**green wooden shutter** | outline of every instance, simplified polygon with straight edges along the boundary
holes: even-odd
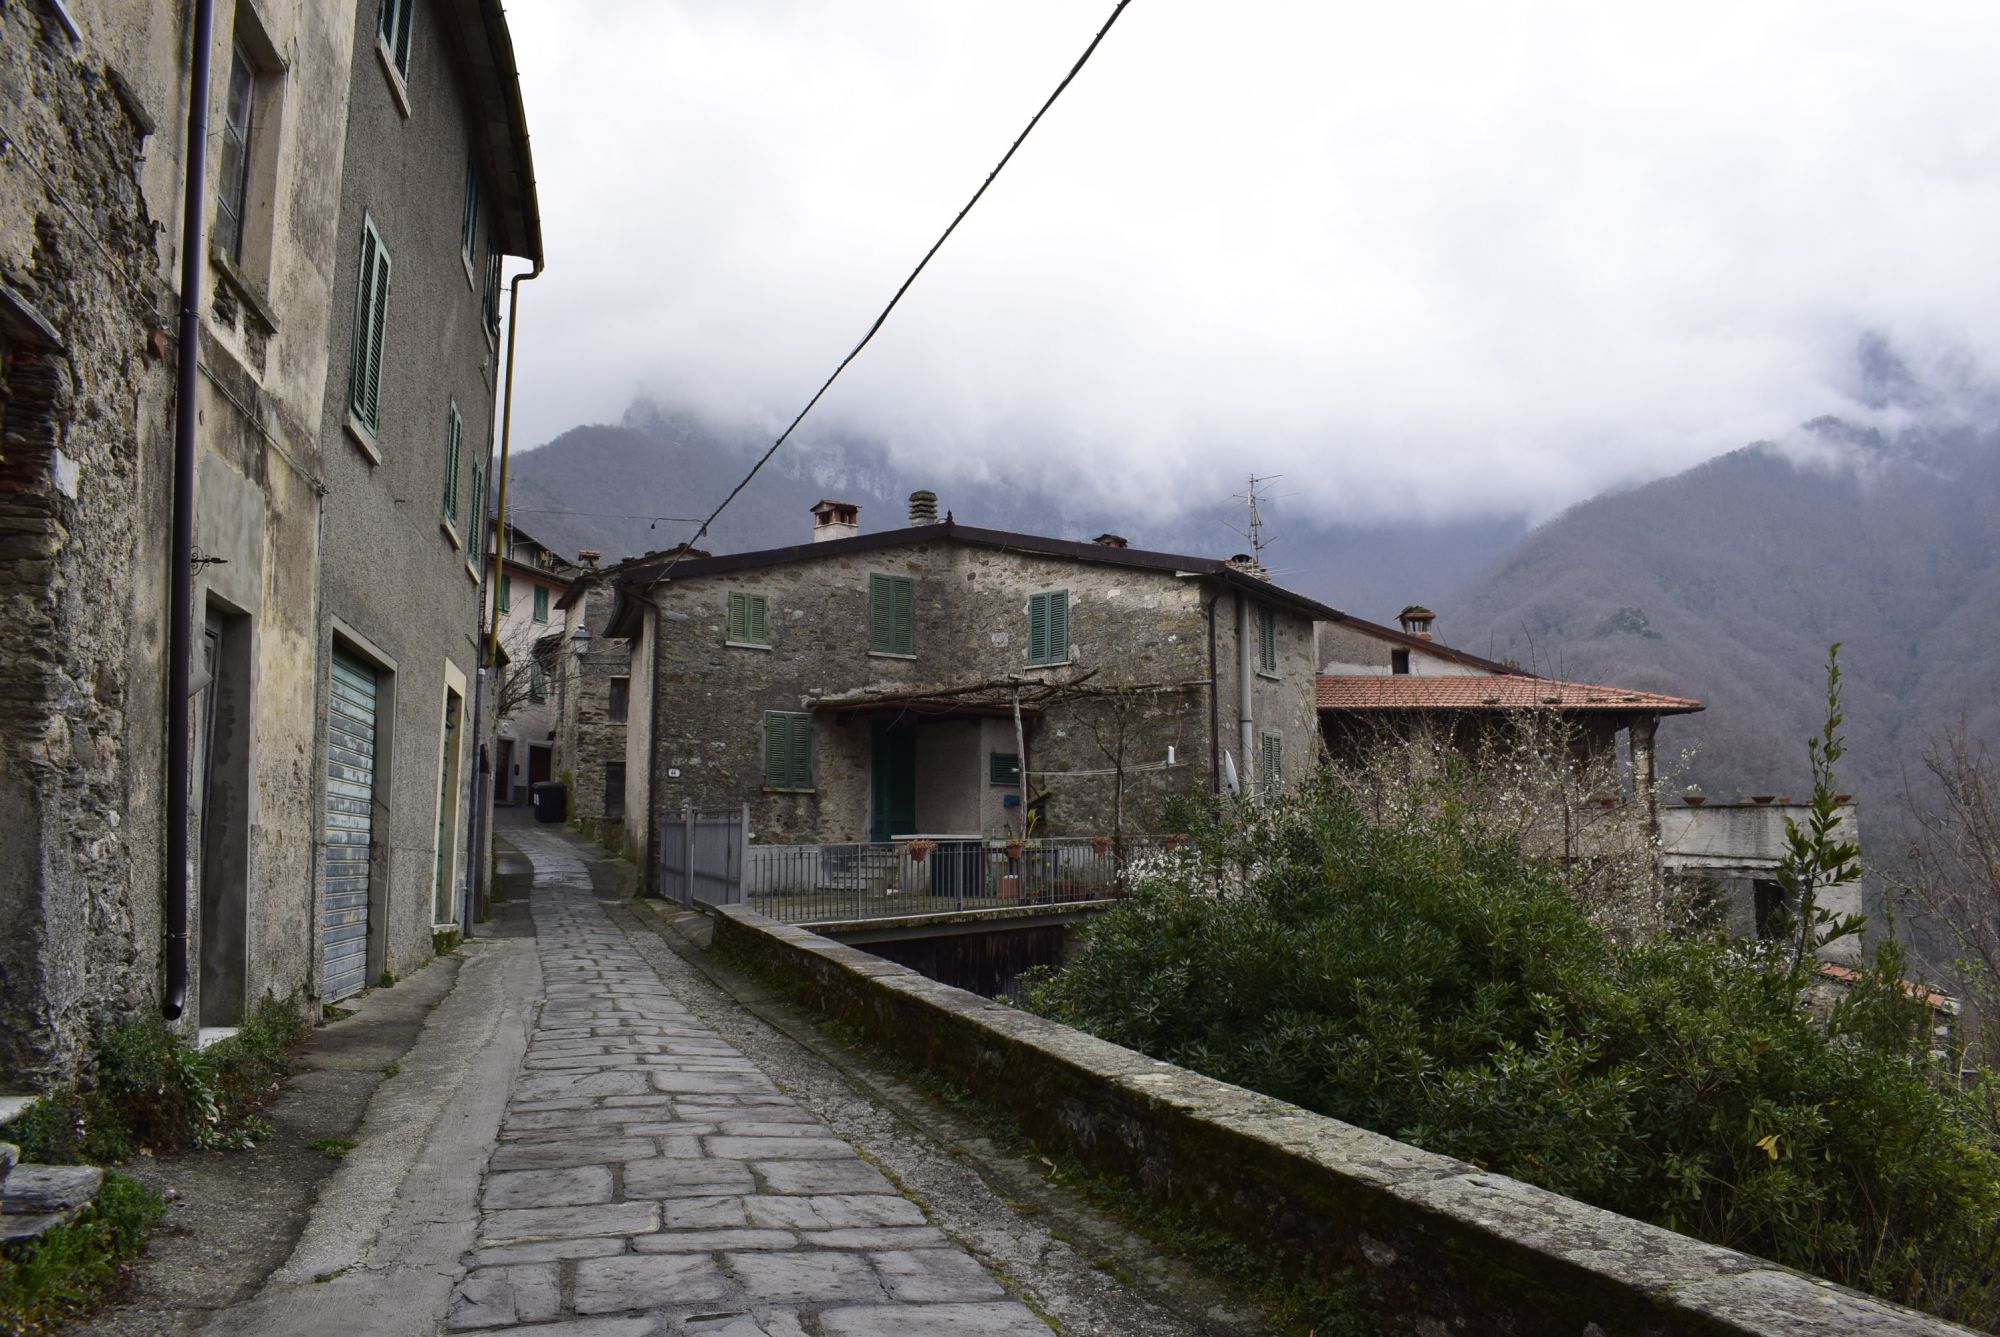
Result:
[[[511,578],[510,574],[502,572],[499,577],[498,585],[497,606],[498,611],[503,614],[511,610]]]
[[[536,585],[533,590],[533,620],[538,623],[546,623],[549,618],[549,592],[546,586]]]
[[[371,325],[376,257],[376,239],[372,229],[364,223],[357,283],[350,362],[349,410],[356,418],[366,422],[366,398],[368,343],[367,332]]]
[[[1282,735],[1267,731],[1262,736],[1260,784],[1267,786],[1274,786],[1282,782],[1283,775],[1282,756]]]
[[[747,638],[752,644],[769,645],[768,610],[767,597],[760,595],[746,597],[746,626]]]
[[[1275,611],[1261,606],[1258,610],[1258,645],[1259,667],[1262,672],[1276,674],[1278,665],[1276,620]]]
[[[914,654],[914,583],[911,578],[881,574],[870,574],[869,649],[876,652],[907,655]]]
[[[811,787],[810,755],[811,745],[811,716],[805,713],[765,711],[765,785],[772,788],[807,789]]]
[[[726,640],[730,642],[741,642],[747,640],[747,596],[741,593],[732,592],[727,595],[726,629]]]
[[[416,0],[381,0],[378,16],[378,34],[389,53],[400,75],[407,79],[408,75],[413,14]]]
[[[989,756],[989,785],[1001,787],[1013,787],[1019,784],[1019,758],[1015,753],[991,752]]]
[[[484,561],[484,522],[486,518],[486,504],[483,461],[476,456],[471,467],[469,510],[470,534],[468,540],[468,550],[475,564]]]
[[[1066,663],[1069,657],[1069,641],[1067,595],[1067,590],[1031,594],[1029,604],[1029,663],[1039,665]]]
[[[479,185],[476,161],[469,157],[466,166],[461,226],[461,253],[467,265],[472,265],[476,257]]]
[[[442,495],[442,515],[453,524],[457,526],[459,494],[458,488],[462,433],[462,420],[454,402],[448,406],[445,458],[445,471]]]

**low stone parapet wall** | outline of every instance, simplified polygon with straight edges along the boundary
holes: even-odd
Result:
[[[1653,1227],[1145,1056],[1062,1025],[927,979],[914,971],[736,906],[717,907],[715,948],[787,984],[826,1015],[858,1028],[892,1053],[970,1091],[1050,1151],[1072,1153],[1094,1171],[1120,1176],[1175,1208],[1188,1211],[1281,1258],[1292,1272],[1333,1285],[1357,1275],[1378,1305],[1424,1335],[1487,1333],[1584,1337],[1667,1334],[1961,1334],[1970,1331],[1753,1257]]]

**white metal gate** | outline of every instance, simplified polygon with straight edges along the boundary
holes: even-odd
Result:
[[[358,992],[366,983],[370,871],[377,726],[377,678],[370,666],[336,648],[333,654],[329,690],[328,771],[325,870],[325,900],[322,919],[324,1000],[335,1000]]]
[[[747,860],[748,807],[708,813],[685,809],[678,820],[661,824],[661,897],[684,904],[741,904],[744,900],[743,878]]]

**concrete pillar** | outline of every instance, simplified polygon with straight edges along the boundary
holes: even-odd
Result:
[[[1650,839],[1657,839],[1660,831],[1658,802],[1655,747],[1658,716],[1634,716],[1628,727],[1631,769],[1637,797],[1644,806],[1647,833]]]

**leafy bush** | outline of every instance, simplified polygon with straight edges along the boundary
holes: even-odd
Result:
[[[90,1084],[49,1093],[0,1130],[0,1136],[21,1146],[24,1160],[50,1164],[120,1162],[139,1152],[248,1147],[268,1134],[268,1125],[254,1114],[291,1069],[285,1052],[305,1038],[307,1025],[297,1007],[268,998],[251,1013],[235,1036],[198,1051],[151,1017],[113,1024],[100,1031]]]
[[[1829,1006],[1807,1006],[1818,975],[1784,950],[1689,933],[1628,942],[1595,919],[1561,874],[1461,805],[1376,805],[1329,771],[1262,805],[1180,817],[1195,837],[1191,853],[1140,873],[1132,898],[1099,920],[1068,968],[1032,982],[1031,1007],[1124,1045],[1572,1196],[1964,1320],[2000,1322],[2000,1142],[1928,1059],[1927,1010],[1901,987],[1902,958],[1887,945],[1854,989]]]
[[[97,1199],[73,1220],[30,1241],[0,1246],[0,1330],[10,1333],[45,1332],[82,1313],[119,1278],[124,1263],[139,1252],[146,1230],[159,1220],[165,1208],[158,1194],[126,1176],[108,1174]]]

